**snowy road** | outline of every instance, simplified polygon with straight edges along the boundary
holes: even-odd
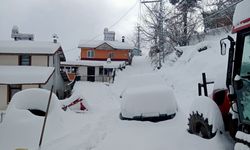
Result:
[[[75,92],[84,96],[87,100],[90,107],[90,111],[81,115],[81,124],[78,124],[76,129],[71,133],[57,141],[51,142],[54,143],[45,147],[49,150],[57,149],[66,150],[72,149],[77,150],[129,150],[127,149],[136,150],[163,150],[167,149],[176,150],[192,150],[196,149],[211,150],[209,149],[218,150],[228,150],[233,149],[233,144],[224,134],[217,134],[213,139],[207,140],[194,135],[189,134],[187,131],[187,112],[189,105],[185,106],[188,102],[182,103],[183,100],[178,98],[186,97],[185,92],[181,95],[177,96],[178,103],[180,103],[179,111],[174,119],[157,123],[133,121],[123,121],[119,119],[120,107],[120,101],[119,97],[120,93],[126,85],[126,80],[129,75],[148,73],[154,72],[148,60],[143,57],[139,57],[134,60],[132,67],[128,66],[124,71],[118,73],[115,83],[110,85],[102,83],[78,82],[75,86]],[[181,94],[179,90],[177,85],[174,90],[174,91]],[[163,72],[157,72],[164,78],[165,78]],[[171,85],[169,79],[165,79],[166,83]]]
[[[192,135],[187,132],[187,119],[189,108],[194,98],[197,94],[197,83],[200,77],[201,67],[195,65],[200,63],[195,63],[191,61],[184,61],[180,59],[176,66],[172,67],[165,66],[160,70],[154,70],[150,64],[148,59],[143,56],[135,58],[132,66],[127,66],[125,70],[117,72],[114,84],[86,82],[76,82],[74,89],[74,94],[83,96],[86,100],[89,106],[89,111],[78,114],[70,111],[62,112],[52,120],[48,120],[48,133],[45,133],[45,138],[42,146],[42,150],[54,150],[58,149],[63,150],[137,150],[193,150],[197,149],[210,150],[232,150],[234,143],[229,139],[227,135],[218,133],[215,137],[209,140],[203,139],[195,135]],[[154,73],[160,78],[151,79],[155,81],[162,82],[172,88],[177,99],[178,107],[178,111],[174,119],[156,123],[135,121],[128,121],[119,119],[121,100],[119,97],[121,93],[128,85],[128,80],[131,75],[138,75]],[[19,124],[23,125],[19,130],[16,126],[15,119],[10,122],[12,124],[0,124],[0,133],[4,131],[4,135],[0,135],[0,149],[14,149],[17,147],[27,147],[32,150],[37,150],[38,142],[40,135],[42,122],[42,118],[34,118],[39,121],[31,124],[25,124],[25,120],[19,119]],[[193,57],[200,62],[206,60],[207,56],[204,54],[195,56],[193,53],[187,56],[189,60]],[[204,68],[209,72],[216,69],[221,69],[217,63],[211,63]],[[25,141],[25,139],[20,140],[20,135],[29,135],[28,139],[33,141]],[[216,58],[217,54],[215,55],[212,50],[210,56],[221,61],[220,57]],[[25,131],[31,127],[36,133]],[[136,81],[129,84],[137,84]],[[18,141],[13,143],[14,139]]]

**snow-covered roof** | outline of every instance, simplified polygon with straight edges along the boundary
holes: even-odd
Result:
[[[0,84],[45,84],[54,72],[54,67],[49,67],[31,66],[0,66]]]
[[[13,53],[30,54],[53,54],[58,50],[61,48],[60,43],[47,42],[37,41],[24,41],[18,40],[20,41],[0,41],[0,53],[5,53],[9,54]]]
[[[250,21],[250,12],[249,5],[250,7],[250,2],[249,0],[245,0],[243,1],[238,4],[237,4],[234,14],[233,19],[233,23],[234,29],[233,27],[233,32],[236,32],[243,29],[247,27],[249,27]]]
[[[133,49],[134,47],[128,43],[124,42],[116,41],[112,41],[96,40],[92,40],[94,41],[88,40],[81,40],[79,43],[78,47],[81,48],[95,48],[105,43],[106,43],[115,49],[127,50],[128,49]]]
[[[103,66],[105,68],[119,68],[121,66],[125,65],[125,61],[112,61],[108,63],[107,61],[92,61],[84,60],[81,60],[77,61],[71,61],[61,62],[61,65],[76,66]]]

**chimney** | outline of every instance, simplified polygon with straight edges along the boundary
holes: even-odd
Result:
[[[125,42],[125,36],[122,36],[122,42]]]
[[[104,41],[115,41],[115,32],[113,31],[109,31],[108,28],[105,28],[104,31]]]
[[[53,43],[57,43],[58,36],[56,35],[58,34],[54,34],[52,35],[53,39]]]

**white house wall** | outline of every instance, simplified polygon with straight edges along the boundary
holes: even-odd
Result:
[[[87,67],[85,66],[80,66],[78,70],[78,74],[81,76],[87,76]]]
[[[52,67],[54,66],[54,60],[52,59],[54,59],[52,55],[48,56],[49,58],[49,66]]]
[[[46,89],[50,91],[53,84],[54,76],[55,76],[54,73],[53,74],[45,85],[41,85],[41,88]],[[55,92],[55,86],[54,88],[54,94]]]
[[[61,75],[60,70],[60,60],[59,53],[56,53],[54,56],[54,63],[55,71],[54,76],[55,74],[54,79],[54,84],[55,88],[57,91],[57,92],[59,99],[65,98],[64,97],[64,89],[65,91],[64,85],[64,81]]]
[[[8,96],[7,97],[8,92],[8,90],[7,92],[8,88],[7,85],[0,85],[0,110],[5,110],[7,107],[7,98]]]
[[[95,81],[100,82],[102,81],[102,77],[99,76],[99,67],[95,67]]]
[[[39,56],[33,55],[31,58],[31,65],[34,66],[48,66],[48,56],[41,56],[37,55]]]
[[[19,64],[18,60],[19,61],[18,55],[0,55],[0,65],[18,65]]]

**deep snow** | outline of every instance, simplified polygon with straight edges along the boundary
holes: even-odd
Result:
[[[50,130],[52,137],[47,135],[43,147],[44,150],[53,150],[57,149],[64,150],[125,150],[129,149],[134,150],[163,150],[167,149],[176,150],[192,150],[196,149],[211,150],[232,150],[234,146],[234,142],[229,137],[226,133],[221,134],[219,133],[213,138],[209,140],[187,133],[187,119],[192,103],[197,95],[197,83],[201,81],[201,73],[206,72],[209,79],[214,80],[219,76],[224,80],[225,71],[226,71],[227,56],[221,56],[219,48],[219,40],[221,36],[210,41],[207,41],[194,46],[182,47],[184,52],[177,62],[171,65],[164,65],[162,70],[153,70],[148,58],[144,56],[134,58],[132,66],[128,66],[125,70],[118,72],[114,84],[103,83],[77,82],[74,88],[74,93],[85,98],[89,107],[89,111],[80,114],[72,112],[62,112],[65,117],[57,124],[51,120],[47,124],[52,124],[55,128],[63,124],[67,124],[67,128],[59,133]],[[173,119],[156,123],[148,122],[132,121],[120,120],[119,117],[121,102],[120,95],[128,85],[129,76],[139,76],[145,74],[155,74],[159,77],[153,79],[171,88],[174,92],[178,105],[178,112]],[[20,127],[15,126],[15,123],[23,120],[19,118],[6,125],[0,123],[0,149],[6,149],[5,147],[17,148],[15,144],[17,139],[13,140],[12,137],[14,134],[12,129],[18,130],[22,129],[22,126],[26,126],[40,130],[42,121],[31,124],[28,122],[23,121]],[[32,142],[33,147],[29,149],[36,150],[36,138],[31,141],[26,141],[24,136],[39,136],[40,131],[33,132],[25,134],[29,130],[23,130],[21,134],[25,135],[19,139],[19,147],[27,147]],[[205,45],[209,48],[199,53],[197,50]],[[141,85],[139,80],[129,84]]]

